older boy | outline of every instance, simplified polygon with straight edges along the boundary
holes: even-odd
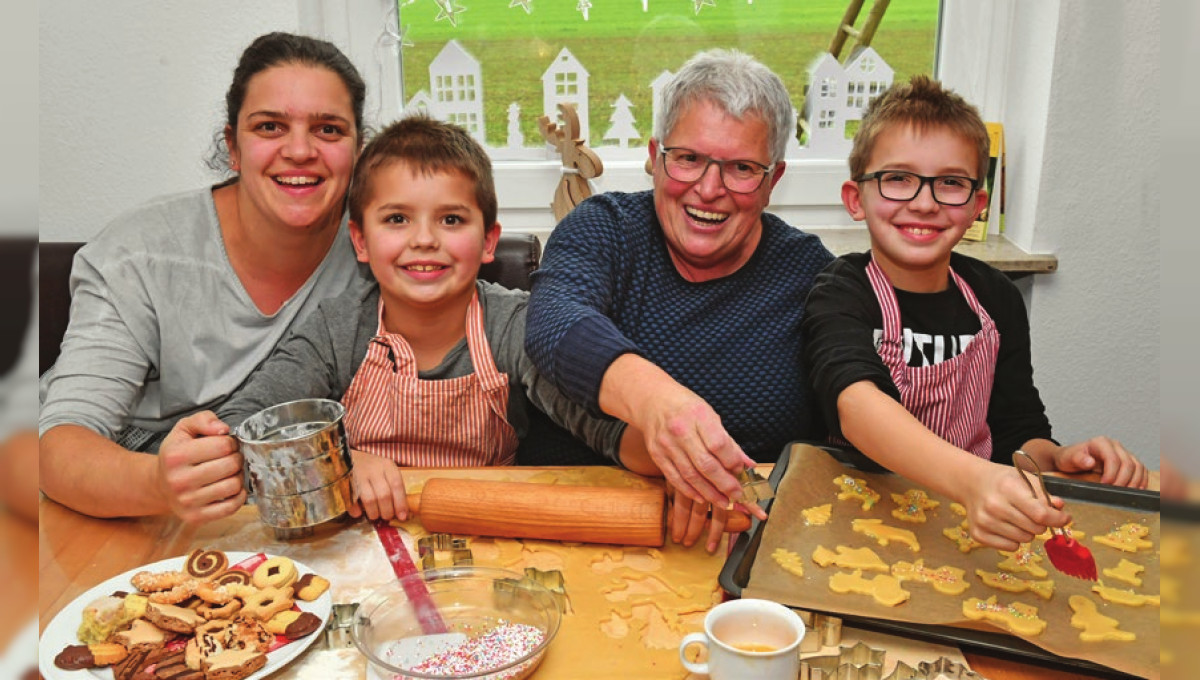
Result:
[[[405,489],[398,466],[474,466],[511,464],[533,405],[616,462],[626,425],[618,420],[592,418],[539,376],[523,349],[527,293],[476,280],[481,264],[492,261],[500,232],[490,161],[485,152],[461,127],[416,116],[390,125],[366,146],[356,168],[348,198],[351,235],[358,260],[369,265],[376,281],[324,302],[277,350],[217,415],[234,425],[264,407],[307,396],[341,399],[347,410],[344,420],[354,463],[354,485],[363,510],[371,518],[406,518]],[[627,438],[637,447],[641,436]]]
[[[885,467],[966,505],[973,538],[993,547],[1012,550],[1049,526],[1063,526],[1070,516],[1032,497],[1023,480],[1007,467],[1018,448],[1033,456],[1042,468],[1066,471],[1100,470],[1105,483],[1144,487],[1149,479],[1145,467],[1116,441],[1101,436],[1064,448],[1051,439],[1050,425],[1032,378],[1029,331],[1023,300],[1014,285],[994,267],[951,251],[988,202],[981,180],[987,170],[989,141],[984,123],[973,106],[923,75],[892,88],[871,105],[856,136],[850,158],[851,179],[842,186],[842,200],[853,219],[867,221],[872,251],[840,257],[821,274],[810,295],[804,322],[806,363],[829,428]]]

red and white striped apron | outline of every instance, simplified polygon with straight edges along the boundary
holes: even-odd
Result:
[[[474,371],[471,375],[445,380],[422,380],[418,378],[417,363],[409,345],[401,335],[383,332],[383,301],[381,299],[379,333],[372,339],[364,359],[342,401],[347,410],[344,421],[350,446],[413,467],[482,466],[507,465],[514,462],[518,439],[515,431],[507,420],[509,385],[507,375],[497,370],[484,330],[482,311],[477,292],[466,310],[466,336]]]
[[[992,437],[986,421],[999,347],[1000,337],[993,321],[964,280],[950,268],[951,279],[964,297],[972,311],[980,317],[981,329],[960,355],[931,366],[910,367],[905,360],[900,312],[894,290],[886,274],[872,256],[867,272],[881,309],[883,318],[882,336],[878,351],[900,393],[903,406],[933,432],[950,443],[989,461],[992,453]]]

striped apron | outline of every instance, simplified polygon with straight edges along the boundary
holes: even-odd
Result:
[[[887,276],[872,257],[867,272],[882,312],[883,322],[882,336],[878,352],[900,394],[903,406],[928,428],[944,440],[989,461],[992,453],[992,437],[986,421],[1000,340],[999,334],[991,317],[979,303],[972,290],[960,276],[950,269],[952,280],[964,297],[972,311],[980,317],[981,329],[960,355],[931,366],[909,367],[904,357],[902,327],[899,307],[894,290]]]
[[[381,299],[379,332],[369,344],[366,356],[342,400],[346,408],[345,423],[349,445],[353,448],[391,459],[402,466],[421,467],[479,466],[507,465],[514,462],[518,439],[507,419],[509,389],[508,376],[497,369],[484,330],[482,309],[476,292],[467,309],[466,336],[474,371],[471,375],[445,380],[422,380],[418,378],[417,363],[410,347],[401,335],[384,332],[382,320],[383,303]]]

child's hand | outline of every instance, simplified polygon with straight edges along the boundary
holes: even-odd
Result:
[[[351,449],[353,464],[352,474],[354,493],[357,502],[350,507],[349,512],[353,517],[360,517],[365,513],[369,519],[391,519],[406,520],[408,516],[406,493],[400,469],[392,460],[362,451]]]
[[[1061,527],[1071,521],[1070,515],[1060,509],[1063,505],[1062,500],[1052,496],[1050,500],[1054,507],[1049,507],[1043,498],[1034,496],[1015,468],[990,463],[984,472],[969,481],[962,502],[967,510],[971,536],[984,545],[1003,550],[1016,550],[1021,543],[1028,543],[1048,526]],[[1039,495],[1042,491],[1035,478],[1032,482]]]
[[[1097,471],[1101,473],[1100,483],[1143,489],[1147,487],[1150,475],[1144,464],[1135,456],[1129,452],[1116,440],[1103,436],[1097,436],[1085,441],[1059,448],[1054,453],[1054,463],[1057,470],[1067,473]]]
[[[722,507],[712,506],[708,503],[694,501],[680,493],[674,493],[669,514],[669,528],[672,541],[690,547],[694,545],[707,525],[707,541],[705,547],[709,553],[714,553],[719,546],[722,536],[730,522],[731,512]],[[747,517],[742,517],[742,522],[735,522],[729,531],[737,532],[745,528]],[[742,504],[735,504],[734,508],[743,513],[748,513],[747,509]]]

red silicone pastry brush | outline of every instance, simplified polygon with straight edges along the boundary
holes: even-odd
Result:
[[[1098,577],[1095,561],[1089,549],[1059,528],[1050,527],[1052,536],[1044,543],[1045,553],[1052,565],[1062,573],[1085,580],[1096,581]],[[1029,474],[1035,474],[1041,487],[1043,498],[1050,504],[1050,496],[1046,488],[1041,469],[1033,458],[1023,451],[1019,450],[1014,453],[1013,464],[1017,469],[1019,474],[1036,498],[1037,494],[1029,478]]]

